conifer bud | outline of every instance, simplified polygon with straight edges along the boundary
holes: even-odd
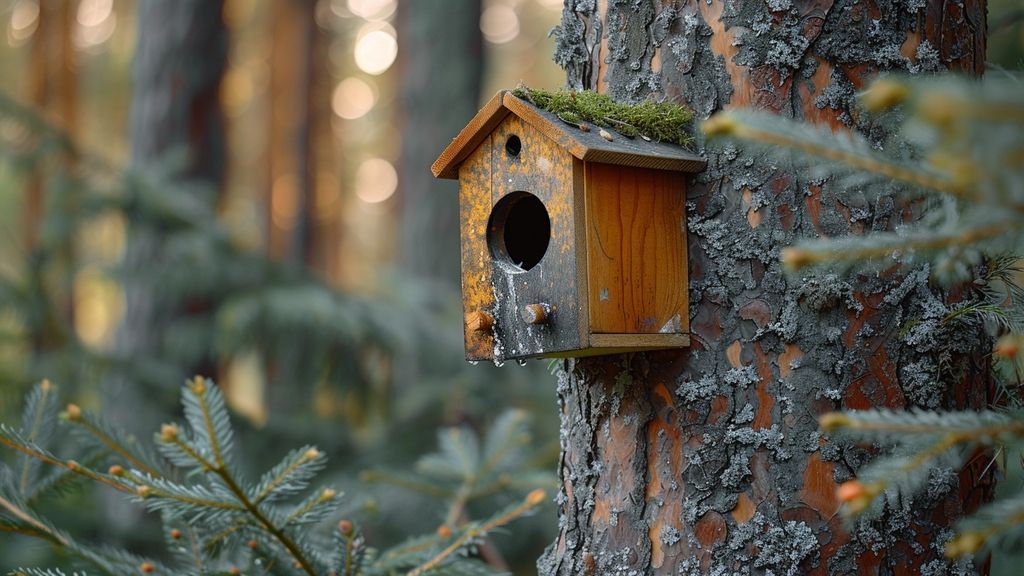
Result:
[[[862,104],[868,111],[875,112],[880,112],[891,108],[905,101],[909,93],[909,88],[905,85],[897,81],[885,79],[874,82],[867,91],[862,94],[860,98]]]
[[[173,442],[177,438],[178,434],[178,429],[176,425],[172,424],[162,424],[160,434],[161,441],[168,443]]]
[[[326,488],[321,491],[320,499],[323,501],[327,501],[335,498],[337,494],[336,491],[330,488]]]
[[[848,512],[852,514],[859,514],[868,508],[874,499],[885,487],[878,483],[865,484],[856,479],[842,483],[837,489],[836,493],[837,499],[846,504]]]
[[[141,485],[136,488],[136,494],[140,497],[144,499],[150,496],[152,491],[150,487],[145,485]]]
[[[228,571],[229,574],[233,575],[237,575],[241,574],[241,569],[236,566],[231,566]]]
[[[67,405],[64,413],[64,417],[69,421],[75,422],[81,420],[82,415],[82,411],[80,407],[75,404],[71,403]]]
[[[700,127],[703,133],[708,136],[714,136],[733,135],[739,130],[739,123],[730,115],[726,113],[718,113],[711,117],[701,123]]]
[[[1019,352],[1019,338],[1011,334],[1008,334],[1001,337],[996,343],[993,349],[993,354],[1000,357],[1010,359],[1016,358]]]
[[[151,573],[155,571],[155,567],[152,563],[148,562],[143,562],[140,566],[141,572],[146,573]]]
[[[796,270],[815,263],[818,259],[813,252],[795,247],[786,247],[780,253],[780,260],[783,266],[789,270]]]
[[[931,92],[922,95],[918,104],[918,112],[922,118],[937,126],[945,128],[950,126],[955,120],[959,112],[958,108],[963,104],[949,94],[941,92]]]
[[[444,539],[449,539],[452,535],[452,531],[450,527],[445,524],[443,524],[438,527],[436,532],[438,537]]]
[[[205,381],[203,377],[199,375],[195,375],[193,379],[190,387],[192,391],[197,395],[202,395],[205,393],[206,389]]]
[[[175,528],[170,531],[170,537],[175,540],[179,540],[182,536],[182,532],[178,529]]]
[[[826,432],[832,432],[837,429],[850,426],[853,422],[851,418],[843,413],[835,412],[831,412],[823,415],[819,418],[819,427]]]
[[[945,547],[945,555],[952,558],[975,553],[984,543],[986,538],[984,534],[977,532],[965,532],[958,535],[948,542]]]
[[[315,459],[319,457],[321,453],[317,448],[313,447],[307,450],[303,455],[304,461],[310,461]]]
[[[120,476],[124,474],[124,468],[120,465],[115,465],[109,466],[107,473],[112,476]]]
[[[49,392],[52,386],[51,385],[50,381],[45,378],[41,380],[40,384],[40,388],[45,392]]]
[[[254,550],[258,548],[258,542],[254,539],[252,539],[247,542],[247,547]]]
[[[544,500],[545,496],[545,491],[542,489],[535,489],[528,494],[526,498],[526,503],[531,506],[535,506],[539,504]]]
[[[73,460],[69,460],[65,463],[69,471],[76,472],[81,470],[81,466],[77,461]]]
[[[348,536],[352,533],[353,529],[353,525],[351,521],[342,519],[344,520],[339,520],[338,527],[339,530],[342,535]]]

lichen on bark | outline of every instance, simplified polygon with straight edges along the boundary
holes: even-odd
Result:
[[[916,214],[885,191],[870,195],[837,187],[735,145],[702,148],[709,166],[688,185],[688,213],[691,349],[564,361],[558,384],[562,448],[559,536],[538,563],[540,574],[843,574],[914,570],[938,574],[975,569],[968,565],[951,566],[942,558],[941,543],[953,518],[984,500],[992,485],[980,467],[936,474],[934,490],[848,532],[842,525],[833,488],[869,460],[875,449],[827,440],[818,432],[816,416],[832,410],[874,406],[975,407],[985,404],[988,385],[978,326],[947,326],[938,321],[949,309],[941,294],[928,285],[928,272],[788,277],[778,263],[778,250],[800,238],[891,229]],[[801,119],[861,130],[882,144],[885,133],[853,109],[852,95],[880,71],[927,72],[942,67],[980,74],[984,55],[984,2],[861,0],[694,0],[684,1],[610,0],[601,3],[567,0],[555,59],[566,67],[569,87],[598,89],[622,101],[665,99],[687,103],[700,119],[726,107],[750,106]]]

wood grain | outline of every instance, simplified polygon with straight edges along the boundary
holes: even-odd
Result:
[[[687,288],[687,255],[685,231],[685,182],[682,173],[587,163],[585,172],[586,184],[586,217],[588,253],[588,299],[591,332],[596,333],[684,333],[688,331]]]

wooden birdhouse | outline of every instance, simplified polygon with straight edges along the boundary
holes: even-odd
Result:
[[[706,162],[679,146],[623,136],[615,132],[572,125],[509,92],[500,92],[485,105],[431,166],[435,177],[459,180],[462,279],[466,356],[471,361],[580,356],[689,346],[685,204],[687,174],[702,170]]]

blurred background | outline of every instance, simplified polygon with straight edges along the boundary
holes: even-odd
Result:
[[[534,469],[554,473],[558,455],[555,383],[546,361],[500,367],[463,362],[456,183],[431,179],[428,165],[494,91],[521,83],[555,89],[565,77],[551,61],[553,42],[547,34],[560,20],[561,0],[171,0],[0,0],[0,231],[0,418],[16,422],[28,386],[46,376],[85,408],[101,411],[144,439],[177,413],[178,391],[184,379],[197,372],[217,379],[235,412],[249,468],[261,471],[294,447],[314,442],[332,458],[332,480],[346,489],[372,543],[381,545],[433,530],[444,517],[443,503],[359,478],[364,469],[410,468],[416,457],[433,449],[438,427],[462,424],[482,431],[506,408],[521,408],[533,416]],[[107,494],[98,500],[75,495],[53,505],[61,528],[158,556],[161,536],[136,509]],[[556,532],[555,510],[550,505],[497,543],[514,573],[533,573],[533,562]],[[1019,69],[1024,46],[1019,0],[990,2],[990,59],[995,65]],[[42,544],[6,537],[0,540],[0,569],[58,562]]]
[[[410,469],[416,457],[434,449],[438,427],[463,424],[482,431],[506,408],[523,408],[532,415],[537,469],[553,473],[558,453],[554,382],[544,361],[521,367],[470,366],[463,360],[459,268],[457,183],[433,180],[428,165],[494,91],[522,83],[556,88],[564,76],[551,61],[549,30],[560,20],[561,0],[455,0],[440,2],[381,0],[176,0],[167,3],[118,0],[0,0],[0,73],[0,406],[3,422],[17,422],[28,386],[45,376],[59,386],[65,398],[101,412],[145,439],[177,412],[179,386],[194,372],[211,376],[222,386],[236,415],[249,468],[262,471],[294,447],[314,442],[331,457],[333,481],[346,489],[373,545],[432,531],[445,517],[443,503],[358,478],[362,471],[377,468]],[[135,508],[108,494],[98,501],[73,495],[53,509],[63,529],[159,556],[161,536]],[[514,571],[527,574],[557,525],[550,505],[498,544]],[[43,544],[0,538],[0,569],[54,563]]]

